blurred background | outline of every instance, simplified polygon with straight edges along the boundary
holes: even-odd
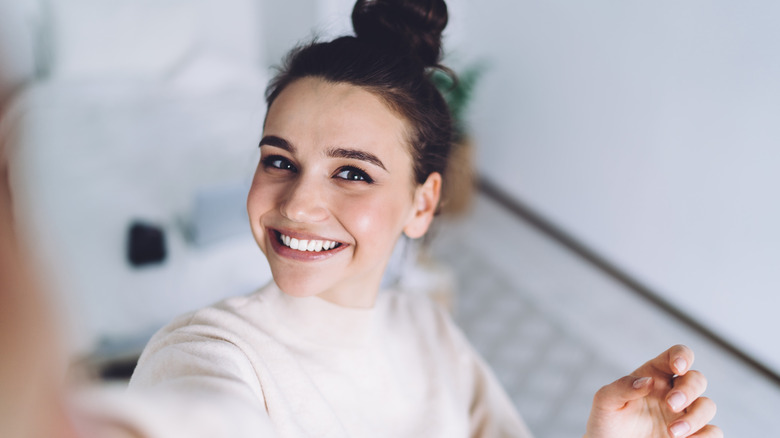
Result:
[[[463,155],[473,162],[478,189],[463,202],[471,207],[443,217],[429,252],[455,286],[454,311],[459,323],[496,371],[533,430],[540,438],[582,434],[593,392],[674,343],[686,342],[698,352],[698,365],[710,378],[709,394],[720,404],[716,423],[737,436],[780,436],[780,346],[778,342],[780,293],[780,93],[780,4],[766,0],[659,2],[485,1],[449,0],[451,20],[445,35],[446,61],[458,72],[474,75],[464,112]],[[74,355],[108,378],[126,374],[149,336],[174,316],[228,296],[250,292],[271,277],[246,225],[244,199],[256,162],[265,108],[262,92],[275,64],[298,41],[350,32],[351,0],[0,0],[0,104],[5,109],[0,134],[10,146],[11,180],[21,224],[63,315]]]

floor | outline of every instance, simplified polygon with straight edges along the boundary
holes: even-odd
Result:
[[[457,284],[456,319],[467,335],[491,365],[537,438],[575,437],[583,434],[593,395],[598,388],[628,373],[673,344],[683,343],[693,348],[696,354],[695,368],[707,375],[709,383],[706,395],[718,403],[718,413],[713,423],[721,427],[727,436],[751,437],[780,435],[780,388],[722,349],[592,266],[584,260],[484,196],[477,196],[472,213],[457,219],[441,220],[429,249],[437,259],[451,267]]]

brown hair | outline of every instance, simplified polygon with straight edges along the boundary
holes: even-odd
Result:
[[[411,128],[409,140],[416,182],[421,185],[431,173],[438,172],[444,176],[453,136],[452,120],[446,102],[430,78],[433,71],[439,69],[451,74],[450,70],[440,64],[442,52],[441,35],[448,21],[447,7],[443,0],[358,0],[353,9],[352,20],[355,36],[344,36],[328,42],[315,41],[291,50],[266,90],[266,98],[269,108],[281,92],[295,80],[306,77],[317,77],[334,83],[346,83],[364,88],[383,99],[388,106],[406,119]]]

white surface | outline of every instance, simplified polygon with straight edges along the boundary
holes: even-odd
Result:
[[[463,52],[490,62],[489,72],[479,86],[471,120],[479,149],[477,166],[482,174],[682,309],[760,360],[780,371],[780,350],[776,338],[780,325],[775,309],[780,305],[780,210],[777,191],[780,186],[780,81],[780,36],[776,24],[780,18],[780,4],[768,0],[734,1],[696,1],[681,2],[664,1],[647,3],[494,1],[468,4]]]
[[[52,276],[51,280],[70,313],[78,350],[88,349],[101,337],[132,337],[158,327],[184,311],[199,307],[231,294],[244,293],[266,282],[270,275],[264,259],[249,233],[197,249],[184,240],[184,226],[189,220],[194,201],[201,190],[230,183],[248,184],[259,156],[257,144],[265,111],[260,84],[224,84],[219,94],[179,94],[164,82],[106,80],[85,82],[73,81],[49,82],[31,89],[16,102],[10,116],[20,121],[11,178],[23,223]],[[168,255],[165,264],[134,269],[126,261],[126,235],[129,224],[136,218],[161,225],[166,233]]]

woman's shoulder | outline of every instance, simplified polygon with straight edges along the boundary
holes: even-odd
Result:
[[[225,372],[221,367],[232,367],[241,369],[240,375],[252,375],[251,359],[255,350],[263,343],[273,342],[272,337],[263,331],[263,325],[257,321],[263,318],[262,313],[255,312],[257,304],[272,286],[268,285],[250,294],[228,298],[212,305],[181,315],[155,333],[147,344],[140,357],[131,383],[161,381],[164,377],[177,372],[176,367],[180,366],[189,369],[198,364],[202,365],[204,374],[215,375]]]
[[[156,332],[147,345],[146,350],[157,348],[174,343],[191,342],[195,340],[217,342],[227,342],[240,346],[247,337],[256,337],[256,332],[262,332],[264,313],[262,309],[262,305],[268,295],[274,293],[275,283],[270,283],[248,294],[230,297],[205,307],[180,315]]]

